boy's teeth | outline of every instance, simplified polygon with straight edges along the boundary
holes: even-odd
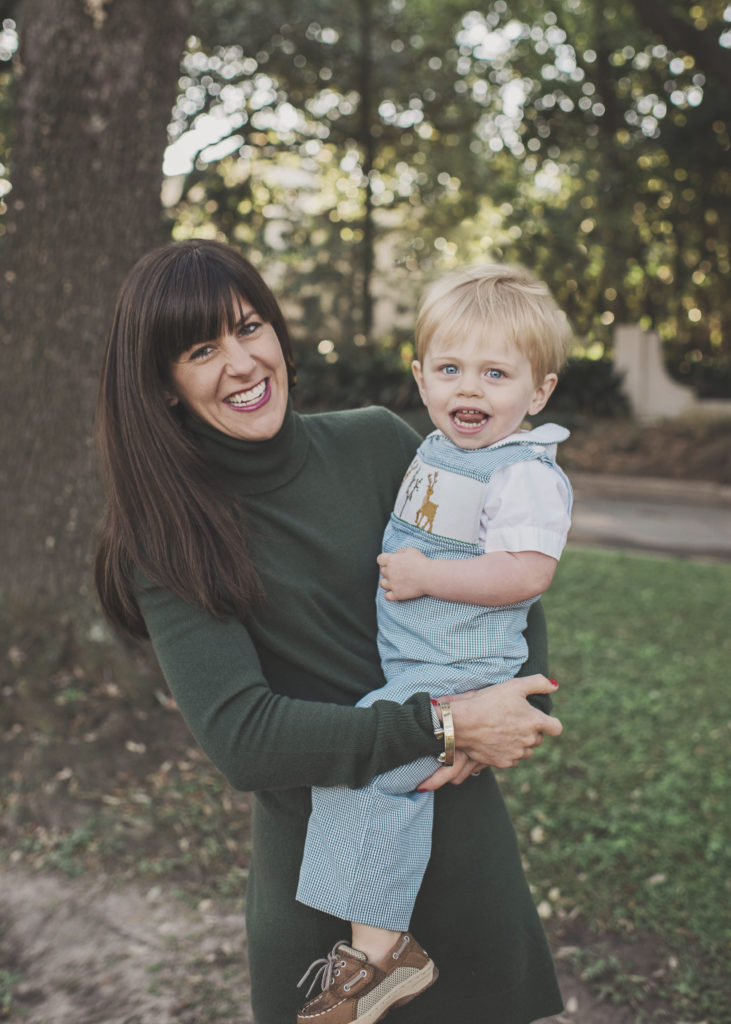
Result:
[[[226,399],[228,404],[237,405],[246,405],[259,399],[264,393],[268,382],[264,380],[253,388],[247,391],[240,392]]]
[[[486,419],[486,414],[480,410],[474,409],[462,409],[452,413],[455,423],[466,426],[472,426]]]

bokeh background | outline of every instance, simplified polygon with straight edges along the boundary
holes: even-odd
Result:
[[[1,794],[0,1019],[83,1024],[94,1021],[246,1022],[245,971],[211,936],[227,931],[224,903],[241,912],[248,868],[248,796],[230,793],[190,744],[147,649],[112,638],[93,599],[89,567],[100,503],[92,431],[98,375],[116,291],[138,256],[170,238],[215,237],[239,247],[259,268],[287,310],[300,364],[296,401],[302,410],[383,403],[418,422],[418,399],[409,374],[413,321],[421,290],[437,273],[469,261],[523,262],[547,282],[572,323],[575,344],[550,412],[575,430],[566,448],[569,469],[731,483],[731,420],[642,422],[634,415],[613,360],[615,330],[630,323],[660,338],[662,371],[702,402],[731,400],[731,5],[720,0],[299,0],[0,0],[0,717]],[[731,1018],[727,988],[728,792],[724,783],[728,729],[729,565],[571,549],[547,600],[566,737],[505,783],[539,904],[564,973],[568,1020],[598,1024],[721,1024]],[[205,955],[191,946],[163,947],[126,917],[127,935],[157,951],[159,992],[179,991],[178,1005],[124,972],[89,915],[112,891],[110,879],[126,888],[110,918],[141,901],[159,925],[161,885],[213,917]],[[104,953],[103,965],[79,939],[43,944],[53,906],[87,906],[84,928]]]

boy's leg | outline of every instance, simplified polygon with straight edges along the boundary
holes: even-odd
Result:
[[[351,922],[352,946],[366,955],[369,961],[375,962],[380,960],[387,954],[399,937],[400,931],[376,927],[355,922]]]
[[[346,920],[400,932],[407,930],[417,893],[430,855],[433,794],[415,792],[417,786],[439,766],[434,758],[423,758],[378,776],[368,786],[355,790],[342,787],[312,789],[312,807],[297,894],[298,901]]]

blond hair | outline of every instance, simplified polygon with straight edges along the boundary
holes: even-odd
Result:
[[[470,266],[448,274],[428,286],[421,303],[415,330],[416,357],[421,363],[433,339],[456,339],[472,335],[488,326],[505,330],[518,348],[530,361],[535,382],[541,382],[548,373],[558,373],[567,358],[571,333],[565,314],[560,310],[546,286],[523,267],[498,264]]]

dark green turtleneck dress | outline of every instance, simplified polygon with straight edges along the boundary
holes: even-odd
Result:
[[[235,788],[254,791],[253,846],[246,918],[255,1024],[293,1024],[304,995],[295,985],[310,963],[349,935],[347,924],[296,903],[295,892],[313,784],[359,786],[376,774],[440,748],[433,735],[428,694],[420,695],[403,706],[384,702],[362,710],[351,706],[362,694],[383,684],[377,653],[375,600],[382,533],[403,474],[420,440],[399,418],[381,408],[300,417],[289,410],[280,434],[268,442],[245,442],[230,438],[195,420],[186,424],[227,494],[233,494],[243,505],[252,554],[266,591],[266,603],[246,623],[217,621],[159,587],[142,585],[138,597],[158,658],[175,700],[198,742]],[[438,984],[411,1003],[388,1014],[392,1024],[521,1024],[561,1011],[561,1001],[545,939],[521,867],[514,833],[491,772],[457,786],[447,786],[436,794],[433,851],[411,926],[440,968]],[[539,605],[528,630],[531,655],[525,673],[546,669],[545,631]]]

